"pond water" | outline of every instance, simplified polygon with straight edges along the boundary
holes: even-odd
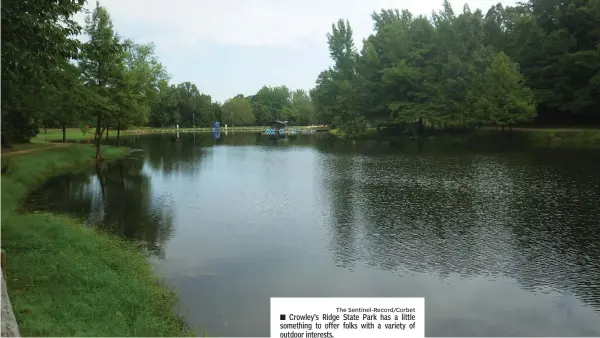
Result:
[[[130,158],[104,165],[100,173],[94,169],[57,177],[30,196],[27,208],[66,212],[84,218],[89,225],[109,229],[130,239],[149,254],[159,273],[180,294],[180,310],[198,331],[220,336],[269,336],[269,297],[291,296],[367,296],[426,297],[426,336],[600,336],[600,152],[575,150],[454,152],[428,150],[408,151],[371,146],[333,144],[316,134],[278,141],[254,134],[221,134],[217,140],[211,133],[149,135],[125,138],[126,145],[143,150]]]

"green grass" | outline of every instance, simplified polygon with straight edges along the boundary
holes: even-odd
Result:
[[[525,129],[524,128],[512,132],[523,133],[529,143],[535,146],[545,147],[582,148],[600,148],[600,129],[575,129],[571,130],[565,129]]]
[[[175,312],[176,297],[172,291],[158,281],[144,255],[120,238],[84,227],[79,220],[64,216],[47,213],[18,213],[19,207],[29,191],[36,188],[51,176],[93,163],[95,149],[89,145],[73,145],[68,147],[43,150],[26,154],[16,154],[1,160],[8,169],[1,180],[2,232],[2,247],[7,253],[6,279],[9,293],[22,336],[194,336],[189,327]],[[127,155],[127,148],[104,147],[103,155],[108,160]]]
[[[57,141],[62,140],[62,129],[47,129],[47,134],[42,130],[32,139],[32,143],[46,142],[53,141]],[[66,136],[67,140],[83,140],[88,138],[93,139],[94,137],[94,130],[91,130],[86,133],[82,133],[81,129],[77,128],[66,128]]]

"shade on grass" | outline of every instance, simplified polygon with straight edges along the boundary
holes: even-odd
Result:
[[[18,154],[2,160],[9,170],[2,177],[2,247],[7,253],[7,285],[22,336],[185,336],[194,335],[184,321],[174,311],[176,296],[154,276],[146,258],[123,240],[85,227],[77,220],[66,216],[43,213],[18,214],[17,210],[20,203],[29,191],[37,186],[50,176],[90,164],[95,154],[95,149],[87,145],[74,145],[70,147],[44,150],[26,154]],[[104,158],[111,159],[123,156],[128,152],[126,148],[105,147]]]

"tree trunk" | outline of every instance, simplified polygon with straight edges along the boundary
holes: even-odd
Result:
[[[105,144],[106,145],[108,145],[109,129],[108,125],[106,128]]]
[[[96,135],[95,144],[96,142],[96,161],[100,163],[103,159],[103,158],[101,150],[101,140],[102,132],[101,128],[102,118],[101,116],[98,116],[97,120]]]
[[[504,132],[504,130],[505,126],[503,124],[501,127],[501,131]]]
[[[512,125],[509,124],[508,127],[509,127],[509,131],[512,131]]]
[[[120,121],[118,121],[117,124],[117,131],[116,146],[119,147],[120,133]]]
[[[47,128],[46,124],[43,125],[44,133],[45,134],[47,134]]]
[[[66,125],[64,124],[62,124],[62,142],[65,143],[66,143]]]

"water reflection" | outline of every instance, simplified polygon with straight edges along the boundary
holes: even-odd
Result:
[[[167,134],[157,135],[153,137],[145,137],[142,142],[138,142],[140,148],[144,150],[148,164],[154,169],[160,171],[167,176],[173,173],[193,174],[197,172],[201,157],[205,155],[202,146],[202,142],[196,142],[193,134],[180,133],[178,138],[176,134]]]
[[[122,138],[121,145],[128,146],[134,148],[139,148],[147,150],[150,147],[154,149],[156,154],[166,151],[183,153],[184,156],[191,154],[192,148],[216,146],[261,146],[286,145],[295,147],[312,146],[319,144],[329,137],[322,133],[309,136],[290,135],[288,136],[264,136],[257,132],[238,132],[234,133],[230,132],[226,133],[217,132],[205,133],[189,133],[173,133],[156,133],[148,135],[135,136],[129,136]],[[109,139],[109,144],[113,144],[117,141]]]
[[[337,266],[352,269],[358,257],[358,253],[356,249],[357,233],[359,225],[356,215],[356,210],[353,206],[356,195],[356,183],[351,178],[355,168],[352,161],[345,157],[334,157],[323,163],[324,168],[323,172],[327,177],[324,182],[328,195],[330,206],[327,223],[331,225],[333,234],[331,235],[332,241],[331,245],[334,252],[334,257]]]
[[[268,305],[271,296],[425,296],[427,309],[426,332],[427,336],[481,336],[600,335],[600,176],[599,152],[555,151],[499,152],[438,151],[424,147],[386,148],[377,143],[344,144],[320,135],[274,138],[251,133],[228,132],[216,137],[211,133],[169,133],[123,138],[130,147],[145,150],[136,157],[52,180],[31,198],[30,206],[77,214],[91,223],[140,242],[143,247],[164,259],[156,264],[181,297],[181,309],[195,328],[219,336],[269,336]]]
[[[345,263],[359,259],[371,266],[386,270],[407,269],[411,271],[437,273],[443,278],[455,274],[461,277],[514,278],[525,288],[534,292],[545,291],[570,292],[591,305],[600,308],[600,224],[600,178],[594,172],[597,166],[591,165],[583,172],[580,166],[573,169],[580,174],[569,175],[567,171],[539,165],[550,165],[555,158],[537,157],[523,163],[523,158],[470,155],[455,158],[410,155],[376,156],[353,156],[332,155],[323,157],[323,166],[329,174],[324,176],[325,185],[331,192],[332,216],[336,219],[331,225],[335,235],[332,251]],[[566,179],[579,175],[580,179]]]
[[[164,257],[164,246],[173,233],[173,214],[170,206],[173,202],[164,199],[153,193],[149,176],[143,171],[144,165],[143,159],[137,158],[132,158],[94,167],[92,171],[85,171],[69,175],[61,176],[51,180],[40,190],[33,193],[24,207],[31,209],[56,211],[73,215],[82,218],[89,224],[117,234],[135,242],[143,250],[157,257]]]

